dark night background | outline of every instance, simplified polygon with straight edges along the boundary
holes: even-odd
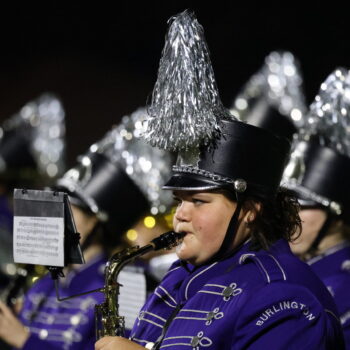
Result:
[[[30,100],[47,91],[55,93],[61,98],[66,112],[68,166],[72,166],[77,155],[85,151],[89,145],[101,137],[124,115],[145,104],[154,84],[169,17],[189,8],[195,11],[199,21],[204,27],[221,96],[225,105],[229,107],[234,96],[250,76],[262,65],[264,57],[271,51],[276,49],[289,50],[299,59],[301,64],[307,101],[311,102],[323,80],[337,66],[350,67],[350,29],[347,9],[333,2],[324,7],[319,4],[309,9],[282,2],[277,6],[265,4],[257,6],[251,2],[211,2],[207,5],[179,1],[157,5],[150,2],[137,3],[131,2],[125,3],[115,2],[113,7],[101,1],[90,5],[73,2],[69,4],[52,2],[16,4],[6,7],[2,5],[0,16],[0,122],[12,115]]]

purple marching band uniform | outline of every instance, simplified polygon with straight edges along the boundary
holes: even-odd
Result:
[[[36,185],[45,186],[64,171],[65,137],[65,113],[61,101],[54,95],[50,93],[44,93],[36,99],[27,103],[16,113],[1,123],[0,129],[0,197],[0,265],[13,263],[12,247],[13,243],[13,214],[12,199],[14,187],[29,188]],[[8,287],[9,281],[13,282],[17,276],[10,275],[1,268],[1,277],[0,288]],[[37,123],[29,123],[35,117]]]
[[[35,283],[26,295],[23,307],[20,314],[20,319],[30,330],[30,336],[22,349],[24,350],[41,349],[93,349],[93,345],[95,341],[94,322],[94,305],[103,302],[103,293],[94,293],[61,302],[57,300],[53,281],[49,275],[47,275]],[[105,256],[100,256],[87,264],[80,267],[78,271],[72,271],[68,273],[64,282],[60,281],[61,286],[60,291],[61,297],[68,296],[82,292],[82,286],[87,290],[96,289],[102,287],[104,283],[104,268],[107,261]]]
[[[331,296],[324,288],[321,281],[312,273],[307,265],[296,258],[291,252],[287,242],[281,239],[272,246],[269,251],[249,251],[249,241],[241,247],[229,259],[198,267],[182,265],[180,261],[175,263],[142,309],[131,333],[131,339],[143,346],[149,343],[156,343],[159,338],[163,338],[160,348],[187,349],[259,349],[342,349],[342,337],[336,309]],[[339,339],[339,343],[324,344],[324,339]],[[172,318],[170,325],[166,325],[168,318]]]
[[[219,191],[236,204],[220,247],[198,267],[183,261],[175,262],[141,310],[132,330],[130,339],[148,349],[198,350],[203,349],[231,350],[252,349],[343,349],[343,336],[334,300],[321,281],[312,271],[310,267],[293,255],[287,241],[283,237],[290,238],[286,233],[277,231],[278,224],[287,229],[286,221],[281,218],[283,192],[279,188],[282,172],[290,153],[290,143],[287,136],[277,136],[273,132],[238,121],[225,109],[219,97],[203,31],[194,14],[187,10],[171,19],[149,111],[148,128],[145,137],[152,145],[177,152],[177,162],[173,169],[173,175],[163,188],[174,191],[179,200],[179,205],[175,214],[175,228],[188,234],[193,234],[201,244],[211,244],[202,237],[204,221],[200,215],[207,212],[200,206],[215,206],[209,200],[198,198],[194,194]],[[251,232],[245,231],[243,217],[248,213],[241,210],[248,199],[262,204],[262,216],[267,220],[268,204],[278,207],[268,218],[271,222],[271,233],[261,227],[253,228]],[[197,258],[198,250],[189,238],[179,250],[181,255],[186,248]],[[270,243],[264,245],[256,235],[258,229]],[[245,243],[235,247],[240,238],[239,234],[247,234]],[[297,225],[296,218],[288,224]],[[273,218],[280,223],[272,224]]]
[[[125,116],[119,126],[112,128],[100,142],[94,145],[95,151],[86,153],[84,157],[80,157],[78,164],[57,181],[55,189],[68,192],[71,203],[90,214],[95,214],[103,224],[103,232],[99,226],[102,237],[99,243],[105,253],[97,256],[80,267],[68,272],[66,278],[60,282],[60,297],[62,298],[105,287],[104,269],[113,249],[122,248],[122,234],[152,208],[164,207],[164,211],[172,196],[159,194],[163,177],[168,177],[170,165],[166,165],[163,170],[154,169],[154,164],[170,164],[169,154],[163,151],[157,151],[145,144],[136,136],[125,138],[125,130],[131,135],[135,134],[145,115],[145,109],[138,109],[129,116]],[[35,283],[25,296],[25,301],[20,316],[21,322],[30,329],[30,336],[22,349],[34,349],[93,350],[96,336],[94,308],[96,304],[101,304],[106,297],[99,291],[59,302],[56,298],[54,283],[49,274]],[[123,267],[117,279],[122,286],[119,297],[119,311],[125,318],[126,335],[128,336],[138,312],[146,300],[147,287],[145,269],[141,264]],[[140,159],[147,163],[148,173],[144,173],[139,164]],[[140,182],[135,181],[125,171],[126,166],[133,169],[132,173]],[[81,247],[88,247],[86,243],[97,231],[93,229]],[[142,188],[152,188],[146,193]],[[121,158],[126,152],[129,158]]]
[[[348,118],[350,110],[346,93],[349,88],[350,77],[348,69],[338,68],[328,76],[322,84],[318,94],[311,105],[305,122],[296,140],[290,160],[285,172],[283,181],[287,187],[293,190],[298,198],[301,208],[301,217],[304,209],[312,213],[315,209],[324,212],[325,220],[320,225],[317,232],[313,232],[314,236],[305,251],[297,252],[310,266],[326,286],[333,297],[338,310],[345,339],[346,348],[350,350],[350,300],[349,296],[350,278],[349,270],[350,262],[350,245],[346,232],[350,224],[350,185],[349,181],[350,171],[350,146]],[[302,237],[311,234],[313,229],[308,229],[308,220],[315,225],[316,219],[312,216],[306,216],[306,228],[302,233]],[[333,116],[342,114],[342,120]],[[321,246],[326,241],[325,249]]]
[[[312,269],[320,278],[326,286],[334,298],[340,317],[340,319],[343,329],[346,344],[350,349],[350,300],[349,296],[350,276],[350,242],[344,242],[327,250],[321,255],[307,261]]]
[[[97,292],[62,301],[57,300],[53,280],[47,275],[34,284],[26,295],[24,304],[20,314],[20,319],[26,327],[30,328],[30,336],[21,350],[45,349],[49,350],[54,349],[67,350],[71,349],[78,350],[85,350],[94,349],[95,338],[95,324],[94,309],[95,305],[103,303],[104,297],[102,293]],[[127,266],[119,275],[118,282],[123,285],[120,296],[120,312],[126,315],[126,335],[130,335],[130,329],[140,307],[145,299],[146,280],[142,269],[134,266]],[[64,280],[60,282],[60,296],[64,297],[103,287],[104,283],[104,269],[108,258],[104,255],[99,255],[78,269],[70,271]]]

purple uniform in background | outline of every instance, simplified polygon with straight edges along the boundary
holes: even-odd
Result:
[[[308,263],[311,267],[313,271],[317,274],[327,287],[330,292],[333,296],[340,315],[340,320],[342,325],[347,349],[350,349],[350,242],[345,242],[329,249],[322,254],[308,261]]]
[[[307,265],[294,256],[285,240],[279,240],[267,251],[251,251],[247,242],[231,257],[222,261],[199,267],[188,265],[182,265],[179,261],[174,264],[142,309],[131,333],[131,339],[148,349],[162,337],[160,349],[178,350],[199,349],[237,350],[248,349],[344,349],[343,336],[333,299],[323,284]]]
[[[95,335],[94,305],[103,301],[104,297],[102,293],[94,293],[60,302],[56,298],[54,284],[49,274],[47,275],[33,285],[33,287],[27,292],[20,318],[24,325],[30,328],[31,335],[23,347],[23,350],[37,350],[42,349],[49,350],[53,349],[65,350],[69,349],[82,350],[94,349]],[[99,257],[85,265],[81,266],[78,273],[73,271],[68,274],[64,282],[60,280],[60,296],[64,297],[79,293],[93,289],[100,288],[104,285],[104,267],[107,261],[105,257]]]
[[[53,280],[47,275],[34,284],[32,288],[26,293],[23,308],[20,315],[20,319],[25,326],[29,327],[31,335],[21,350],[49,350],[53,349],[68,350],[93,350],[96,341],[95,316],[95,304],[101,304],[105,297],[103,293],[97,292],[77,297],[61,302],[57,300]],[[142,268],[135,266],[127,266],[119,273],[118,282],[122,284],[119,296],[119,313],[125,318],[126,336],[130,334],[133,322],[146,298],[146,277]],[[106,256],[100,255],[75,271],[70,271],[65,279],[60,281],[60,298],[104,287],[105,282],[104,271],[107,260]]]

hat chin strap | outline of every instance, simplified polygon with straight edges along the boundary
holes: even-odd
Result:
[[[239,221],[238,221],[241,210],[244,200],[243,195],[236,192],[236,196],[237,202],[236,208],[230,220],[226,234],[222,243],[217,253],[215,253],[213,257],[209,260],[209,263],[216,261],[223,260],[233,254],[238,248],[232,248],[232,244],[238,228],[239,226]]]
[[[313,255],[317,250],[319,245],[322,240],[326,235],[335,216],[328,211],[327,210],[327,215],[326,219],[318,233],[316,237],[309,248],[306,253],[308,253],[311,255]]]

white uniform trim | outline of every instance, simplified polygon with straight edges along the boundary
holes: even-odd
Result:
[[[211,268],[217,264],[217,262],[214,263],[205,269],[201,271],[197,274],[191,278],[191,279],[188,283],[185,290],[185,297],[187,301],[188,298],[188,290],[190,285],[193,281],[196,278]]]
[[[164,292],[169,298],[170,299],[177,305],[177,302],[176,301],[165,288],[160,285],[159,284],[159,288],[164,291]]]
[[[161,325],[151,320],[145,319],[147,318],[142,317],[141,319],[140,317],[140,321],[144,321],[152,324],[160,328],[163,328],[164,326],[165,325]]]
[[[146,344],[149,343],[149,340],[145,340],[132,337],[131,339],[137,341],[137,342],[146,343]]]
[[[172,272],[177,270],[183,266],[179,266],[177,267],[176,267],[170,270],[166,273],[166,275]]]
[[[157,291],[157,290],[153,293],[156,295],[165,303],[169,306],[173,308],[175,308],[177,307],[171,304],[166,300],[165,301],[164,296],[160,295]]]
[[[331,315],[339,322],[340,322],[339,318],[330,310],[329,309],[325,309],[325,312],[330,314]]]
[[[166,321],[167,320],[153,313],[146,311],[142,311],[144,314],[148,314],[159,319],[165,323]]]
[[[259,265],[265,274],[267,279],[267,282],[270,283],[271,283],[271,280],[269,275],[267,271],[258,257],[254,254],[243,254],[240,258],[239,263],[241,264],[249,257],[254,257],[256,261]]]
[[[269,255],[276,263],[280,269],[282,273],[284,281],[285,280],[287,280],[285,272],[279,262],[273,255],[269,254]]]

